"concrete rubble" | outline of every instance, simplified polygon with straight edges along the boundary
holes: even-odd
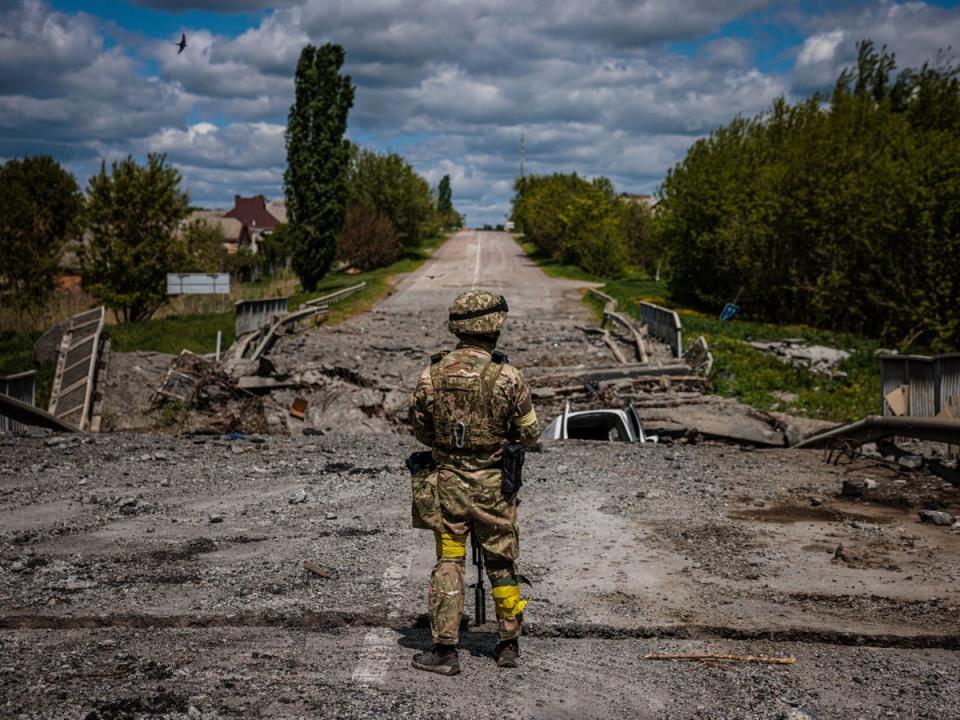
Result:
[[[850,356],[849,352],[840,349],[819,345],[811,345],[800,339],[785,339],[776,341],[752,341],[748,343],[755,348],[773,354],[784,363],[809,369],[813,373],[841,377],[845,377],[845,373],[837,369],[838,365]]]
[[[431,266],[399,281],[393,294],[371,311],[336,325],[278,334],[271,348],[232,367],[194,356],[116,353],[110,407],[119,428],[125,403],[150,432],[0,437],[0,716],[41,718],[385,718],[435,720],[467,714],[479,718],[613,717],[766,720],[771,718],[956,717],[960,715],[959,632],[960,483],[949,480],[953,462],[916,443],[849,445],[841,456],[782,447],[815,430],[814,423],[711,396],[704,356],[680,362],[661,344],[646,341],[647,363],[635,362],[628,333],[597,332],[574,284],[544,277],[506,235],[465,233],[441,248]],[[410,655],[432,641],[424,616],[427,581],[436,559],[432,535],[410,528],[410,480],[402,460],[420,445],[405,431],[408,398],[431,353],[454,346],[444,326],[445,303],[478,279],[507,293],[512,310],[500,346],[528,376],[543,421],[568,402],[576,409],[634,406],[662,443],[545,442],[527,456],[521,509],[522,571],[532,582],[520,670],[508,676],[492,662],[495,625],[464,625],[461,677],[444,685],[409,668]],[[792,656],[792,666],[708,662],[684,666],[643,660],[649,654]],[[897,461],[910,455],[924,458],[917,468]],[[612,338],[627,362],[619,362],[605,338]]]

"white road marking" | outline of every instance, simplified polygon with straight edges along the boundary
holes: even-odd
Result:
[[[388,628],[373,628],[366,634],[357,664],[352,674],[352,680],[356,683],[369,685],[382,683],[391,660],[397,651],[400,633]],[[412,561],[412,552],[388,567],[384,573],[381,584],[381,591],[389,606],[387,617],[392,620],[400,615],[399,605],[402,595],[402,586],[409,574]]]
[[[472,288],[477,288],[478,284],[481,264],[482,244],[483,235],[478,234],[477,237],[475,266],[473,278]]]

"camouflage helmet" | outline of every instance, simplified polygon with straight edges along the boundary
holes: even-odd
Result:
[[[488,334],[498,332],[505,321],[508,310],[507,302],[503,296],[485,291],[476,289],[461,293],[449,308],[448,329],[456,335],[469,334]]]

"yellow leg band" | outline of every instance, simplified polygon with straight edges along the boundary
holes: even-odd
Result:
[[[525,427],[530,426],[536,424],[537,418],[535,410],[531,409],[530,411],[516,421],[517,427]]]
[[[497,612],[502,617],[513,617],[522,612],[528,601],[520,599],[520,589],[519,585],[506,585],[493,588],[492,592]]]
[[[453,535],[449,533],[435,533],[436,541],[436,553],[438,558],[443,559],[460,559],[465,557],[466,553],[466,545],[467,535]]]

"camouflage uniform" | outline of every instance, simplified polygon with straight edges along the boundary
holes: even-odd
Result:
[[[540,433],[529,390],[520,371],[492,347],[506,313],[506,304],[500,296],[474,290],[459,297],[451,309],[450,329],[461,338],[455,351],[436,355],[420,377],[412,399],[411,420],[416,438],[430,447],[438,469],[419,473],[413,479],[413,526],[435,531],[438,561],[430,578],[429,613],[434,645],[456,645],[464,602],[465,545],[468,532],[475,532],[482,547],[494,598],[501,642],[519,637],[521,626],[521,612],[527,601],[521,600],[514,565],[519,555],[516,495],[504,496],[501,490],[501,462],[503,450],[508,443],[532,444]],[[490,307],[494,299],[503,303],[504,310],[458,321],[454,318]]]

